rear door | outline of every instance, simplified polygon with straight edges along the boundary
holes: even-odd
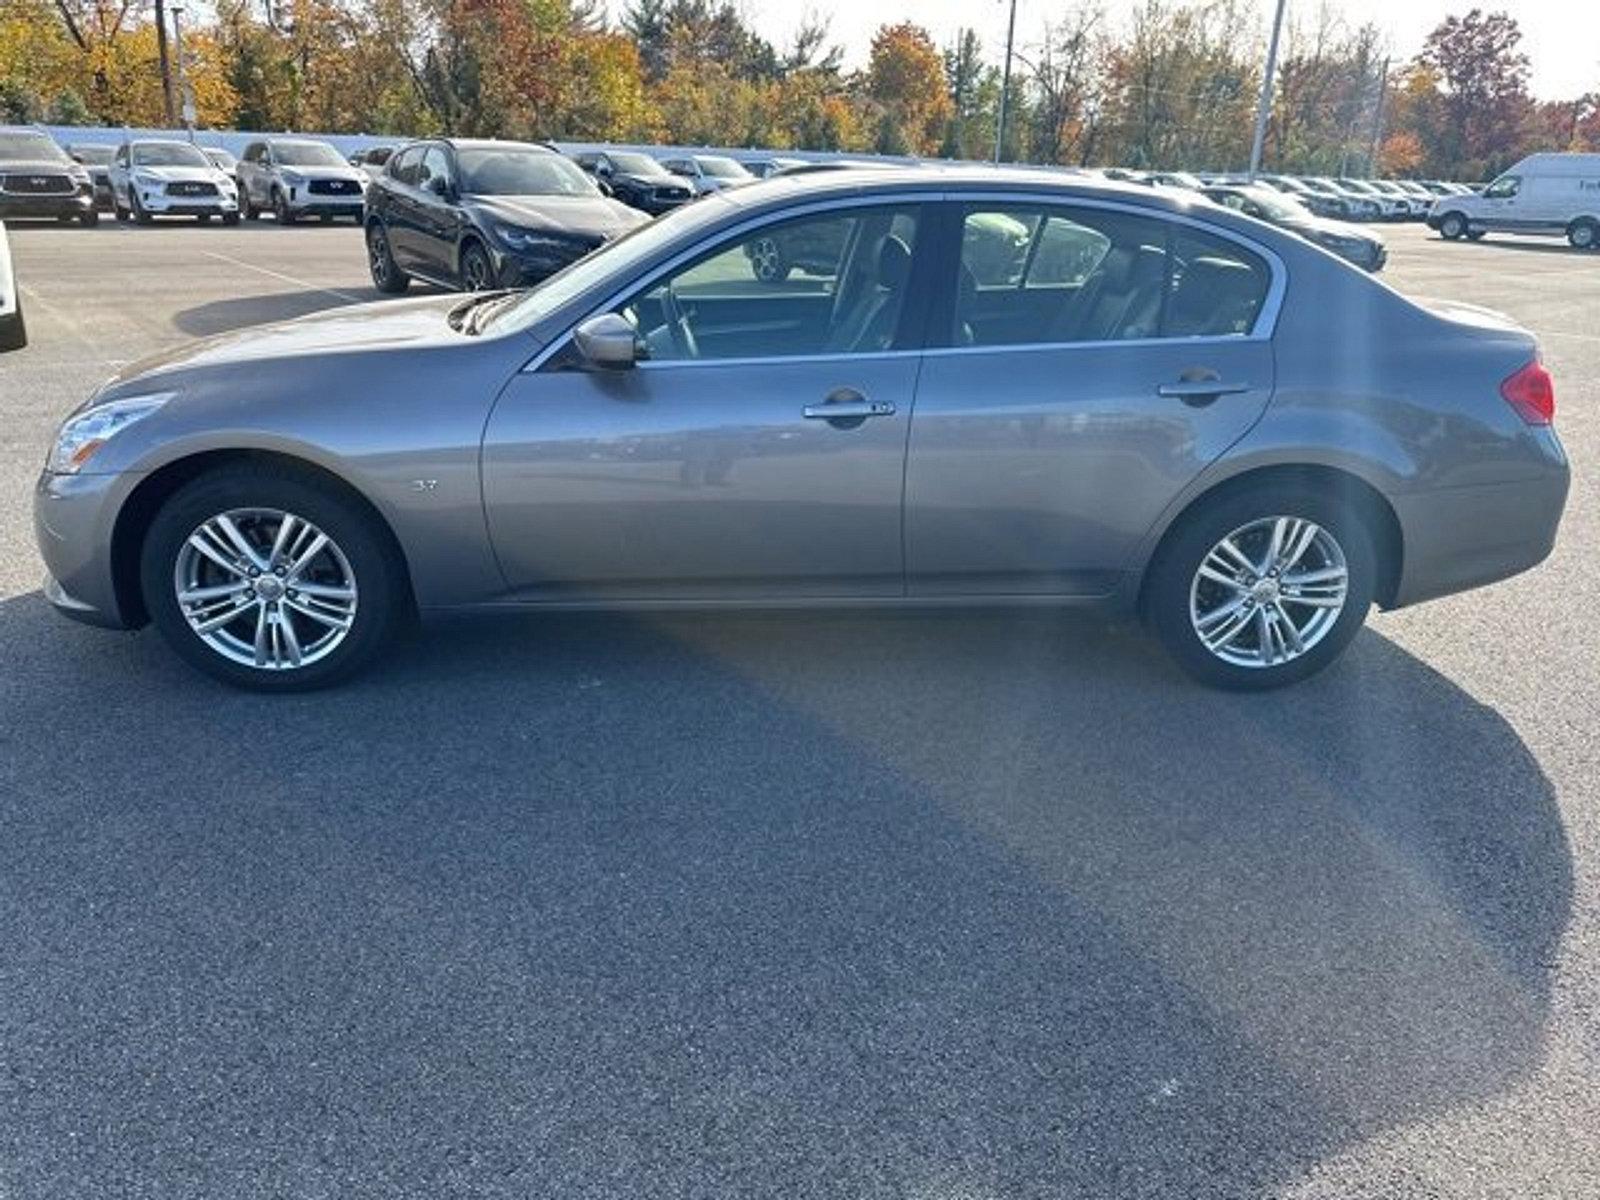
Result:
[[[1283,269],[1266,252],[1192,222],[1107,205],[1006,200],[963,202],[951,227],[945,288],[951,302],[936,315],[919,382],[907,464],[905,537],[909,594],[1104,594],[1114,590],[1137,544],[1184,487],[1256,422],[1272,394],[1275,375],[1269,334]],[[1017,226],[1028,232],[1018,259],[1000,267],[1004,232]]]

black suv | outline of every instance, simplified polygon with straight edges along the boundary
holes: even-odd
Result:
[[[98,221],[93,182],[88,169],[74,161],[46,134],[36,128],[0,128],[0,220],[11,218],[55,218],[64,222],[76,220],[85,225],[94,225]]]
[[[634,208],[655,215],[679,206],[694,198],[696,192],[685,181],[669,172],[658,161],[643,153],[618,151],[582,152],[575,159],[579,166],[599,180],[617,199]]]
[[[367,193],[366,237],[371,275],[379,291],[403,292],[412,277],[469,291],[530,285],[540,281],[614,237],[645,222],[643,215],[607,196],[567,158],[549,148],[523,143],[483,140],[439,139],[412,143],[394,153]]]

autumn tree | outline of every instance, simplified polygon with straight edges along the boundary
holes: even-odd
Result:
[[[1424,140],[1433,139],[1435,160],[1456,165],[1456,172],[1470,178],[1486,178],[1504,168],[1520,154],[1533,105],[1527,89],[1529,66],[1527,57],[1518,49],[1523,36],[1517,22],[1504,12],[1488,13],[1474,7],[1464,16],[1447,18],[1428,37],[1416,63],[1432,72],[1443,96],[1438,110],[1443,123],[1434,130],[1415,130]]]
[[[870,58],[862,93],[878,113],[878,145],[883,153],[926,155],[936,152],[952,110],[946,87],[942,60],[927,30],[910,22],[881,26],[873,38]]]

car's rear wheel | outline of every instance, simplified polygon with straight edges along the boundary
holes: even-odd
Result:
[[[495,277],[493,265],[485,249],[476,242],[471,242],[462,250],[460,264],[460,278],[462,289],[469,292],[477,292],[489,290],[495,286]]]
[[[1469,231],[1469,224],[1466,217],[1458,212],[1452,212],[1445,215],[1441,220],[1439,230],[1442,236],[1448,240],[1458,240],[1467,235]]]
[[[254,466],[213,471],[184,486],[160,508],[146,536],[141,557],[141,585],[150,617],[173,649],[191,665],[229,684],[264,691],[309,690],[342,681],[372,661],[401,628],[410,610],[405,574],[392,543],[371,513],[339,492],[294,470]]]
[[[296,217],[288,202],[286,195],[281,189],[274,189],[272,198],[275,217],[279,224],[286,226],[295,223]]]
[[[374,285],[379,291],[388,294],[398,294],[404,292],[410,284],[410,277],[395,264],[386,231],[381,222],[375,220],[367,227],[366,238],[368,251],[369,269]]]
[[[240,184],[237,189],[239,198],[240,213],[244,220],[254,221],[260,218],[261,212],[255,205],[247,188]]]
[[[1309,488],[1287,484],[1267,484],[1206,501],[1184,518],[1165,541],[1146,581],[1145,614],[1162,642],[1182,668],[1205,684],[1236,690],[1260,690],[1298,682],[1322,670],[1341,654],[1363,623],[1376,591],[1377,562],[1372,535],[1357,507]]]
[[[1586,251],[1595,249],[1600,243],[1600,223],[1588,218],[1582,218],[1572,222],[1568,227],[1567,236],[1569,243],[1573,248]]]

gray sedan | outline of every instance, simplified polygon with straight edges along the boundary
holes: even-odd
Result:
[[[152,622],[193,665],[232,683],[269,690],[324,686],[371,662],[414,615],[448,610],[657,609],[733,606],[1016,606],[1099,604],[1139,611],[1182,667],[1209,684],[1258,689],[1304,679],[1340,655],[1374,603],[1393,608],[1498,580],[1536,565],[1551,551],[1568,489],[1568,464],[1553,430],[1553,387],[1529,333],[1483,309],[1414,303],[1294,236],[1182,193],[986,169],[876,169],[783,177],[714,195],[641,228],[529,291],[380,303],[217,337],[135,365],[108,383],[64,422],[36,490],[36,526],[51,600],[67,615],[120,629]],[[834,254],[779,284],[751,278],[747,246],[775,234]],[[1014,228],[1003,255],[971,229]]]

